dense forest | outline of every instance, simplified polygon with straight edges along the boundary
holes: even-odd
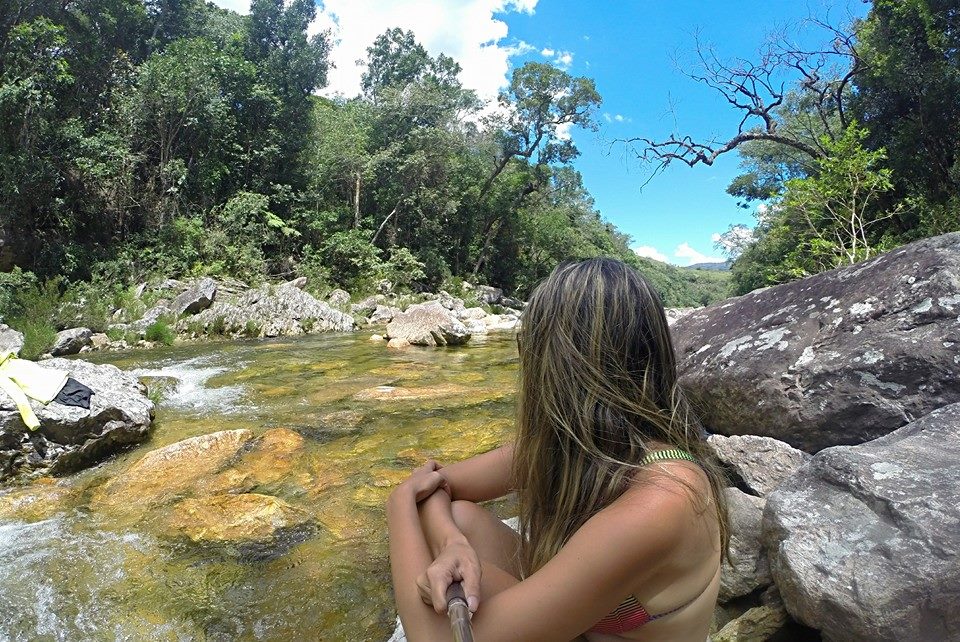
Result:
[[[746,207],[757,207],[757,227],[732,226],[717,244],[736,259],[732,268],[735,291],[739,293],[800,278],[859,261],[918,238],[960,230],[960,5],[954,0],[875,0],[866,18],[847,25],[811,17],[802,27],[822,36],[822,47],[801,48],[788,30],[772,35],[756,59],[725,61],[711,46],[696,42],[697,63],[689,76],[717,91],[742,118],[735,134],[727,139],[702,140],[677,134],[664,140],[637,138],[630,141],[638,155],[658,170],[670,164],[710,165],[722,154],[738,152],[743,170],[726,190]]]
[[[459,83],[459,64],[445,55],[432,56],[406,31],[390,29],[370,44],[360,97],[333,100],[317,96],[329,68],[330,34],[306,34],[317,9],[312,0],[254,0],[246,17],[198,0],[13,0],[0,17],[0,194],[1,203],[0,316],[25,315],[25,302],[59,296],[67,300],[121,298],[136,283],[153,278],[230,275],[252,283],[305,276],[315,292],[337,286],[362,294],[381,278],[399,287],[434,291],[460,279],[493,284],[523,296],[562,259],[614,255],[647,269],[670,304],[702,304],[726,295],[725,279],[642,262],[628,247],[629,239],[601,218],[572,163],[579,151],[562,130],[574,125],[590,130],[601,98],[593,82],[546,64],[528,63],[516,69],[495,110]]]

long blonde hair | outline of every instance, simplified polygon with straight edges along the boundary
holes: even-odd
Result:
[[[707,475],[721,533],[722,550],[726,552],[728,539],[723,472],[706,444],[703,430],[677,386],[676,359],[665,314],[658,294],[637,271],[618,260],[602,258],[562,264],[535,289],[526,308],[518,335],[520,358],[517,433],[512,471],[518,491],[521,537],[521,568],[527,577],[548,562],[586,521],[609,505],[626,490],[641,460],[650,452],[652,441],[686,450],[696,458]],[[689,488],[699,510],[705,511],[712,499]]]

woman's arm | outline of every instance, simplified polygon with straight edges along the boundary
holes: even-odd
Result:
[[[514,490],[514,485],[512,480],[513,442],[497,449],[445,467],[440,472],[447,479],[453,500],[464,500],[479,502],[499,498]]]
[[[574,639],[618,606],[634,587],[656,574],[698,517],[692,509],[685,487],[669,488],[664,484],[644,490],[643,494],[623,498],[588,521],[550,562],[526,580],[487,599],[476,612],[473,623],[476,638],[485,642],[520,640],[531,642]],[[398,488],[391,497],[388,515],[391,532],[391,559],[397,607],[409,640],[413,642],[429,642],[452,639],[447,620],[421,601],[415,579],[431,564],[429,549],[419,526],[415,500],[409,489]]]

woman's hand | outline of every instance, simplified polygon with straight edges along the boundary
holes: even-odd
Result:
[[[443,488],[446,492],[450,493],[450,489],[447,481],[443,475],[438,471],[443,467],[440,464],[430,459],[426,464],[414,470],[410,477],[400,485],[409,489],[414,496],[415,502],[418,503],[431,495],[439,488]]]
[[[479,605],[480,585],[482,570],[478,556],[464,536],[445,545],[442,551],[424,573],[417,578],[417,584],[421,600],[425,603],[432,606],[438,614],[445,614],[447,609],[446,590],[453,582],[462,582],[464,591],[467,597],[468,606],[471,613],[476,611]]]

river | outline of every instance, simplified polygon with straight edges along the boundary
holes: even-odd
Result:
[[[0,492],[0,640],[367,640],[384,641],[394,627],[383,506],[390,489],[427,457],[449,462],[489,450],[511,437],[517,362],[516,345],[511,333],[494,334],[461,348],[391,350],[361,333],[268,340],[186,344],[161,349],[90,355],[90,361],[113,364],[142,376],[160,395],[151,441],[89,470],[61,479],[40,479],[28,485]],[[253,548],[217,538],[171,516],[191,498],[210,491],[227,473],[243,477],[242,491],[277,498],[310,523],[266,548]],[[199,435],[240,428],[279,439],[284,447],[244,468],[234,460],[202,474],[185,467],[167,476],[126,483],[147,452]]]

